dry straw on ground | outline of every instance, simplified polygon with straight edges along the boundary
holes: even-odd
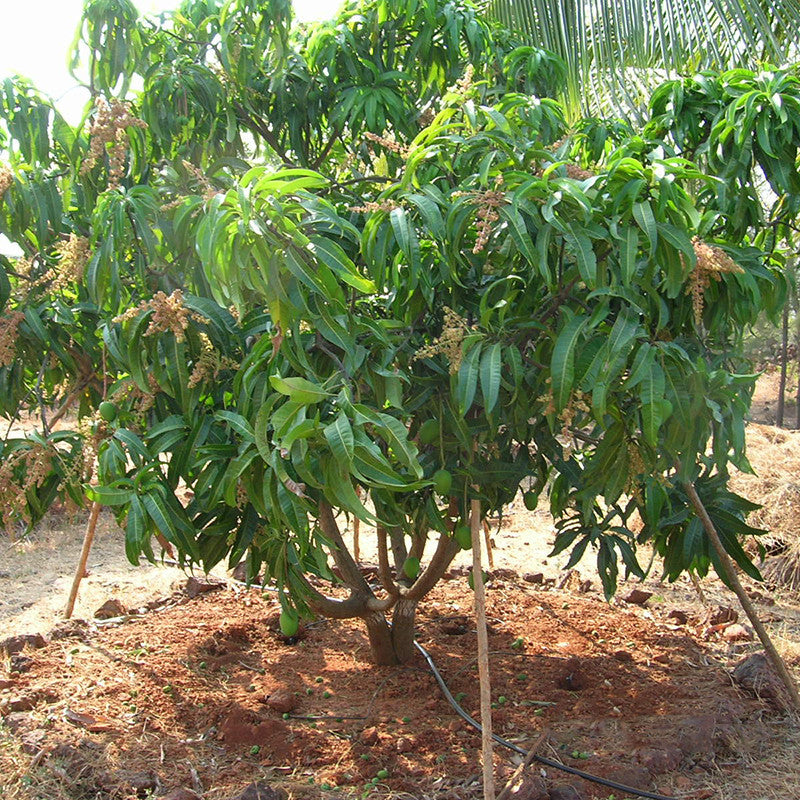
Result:
[[[788,589],[800,590],[800,431],[790,431],[751,422],[747,430],[748,456],[756,474],[734,473],[731,483],[732,488],[754,502],[761,504],[762,508],[752,513],[748,520],[750,524],[765,529],[769,532],[763,539],[763,544],[776,554],[766,558],[761,571],[767,580]]]

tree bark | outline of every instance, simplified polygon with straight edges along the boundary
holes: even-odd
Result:
[[[411,660],[414,654],[414,626],[416,610],[418,603],[417,599],[401,598],[394,607],[392,618],[392,640],[395,655],[398,663],[405,663]]]
[[[393,642],[393,633],[383,613],[379,612],[369,612],[361,616],[367,628],[372,657],[376,664],[381,666],[388,665],[396,665],[398,661]]]
[[[783,309],[782,326],[781,355],[781,366],[779,389],[776,416],[776,425],[782,428],[784,420],[786,384],[788,360],[788,339],[789,317],[789,304],[788,300]]]

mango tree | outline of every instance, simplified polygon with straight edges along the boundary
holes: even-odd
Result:
[[[389,664],[411,658],[415,609],[469,539],[468,508],[478,498],[484,513],[501,512],[527,478],[529,507],[546,491],[559,525],[555,552],[572,548],[571,565],[592,548],[608,596],[616,589],[619,567],[641,576],[635,544],[652,540],[672,580],[685,570],[704,574],[715,559],[682,486],[694,483],[734,560],[757,577],[741,545],[749,503],[725,489],[729,463],[745,468],[744,419],[754,381],[739,353],[740,330],[779,298],[781,285],[769,256],[727,230],[716,207],[695,203],[692,191],[719,183],[665,147],[625,145],[590,172],[572,163],[562,109],[550,98],[562,73],[557,59],[485,24],[468,4],[369,1],[318,27],[293,28],[284,2],[190,0],[164,21],[141,20],[126,0],[94,0],[86,6],[78,51],[97,97],[86,128],[74,130],[24,81],[6,82],[2,104],[8,165],[0,176],[0,229],[23,249],[23,257],[5,260],[0,356],[5,414],[27,409],[41,417],[41,433],[4,444],[1,491],[26,488],[13,512],[33,521],[60,492],[110,505],[123,525],[128,556],[154,558],[153,539],[208,569],[226,558],[279,587],[286,631],[307,613],[364,619],[376,662]],[[347,517],[375,525],[380,585],[368,584],[342,538]],[[76,399],[84,428],[53,434],[53,414]],[[317,578],[345,585],[346,592],[328,597]]]

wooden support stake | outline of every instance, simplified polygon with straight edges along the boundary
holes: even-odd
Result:
[[[800,713],[800,697],[796,686],[783,660],[775,647],[737,575],[735,565],[725,549],[713,523],[693,484],[684,480],[684,486],[691,502],[716,552],[724,574],[720,576],[729,584],[738,598],[748,618],[756,632],[765,650],[768,659],[780,677],[789,695],[794,711]]]
[[[536,756],[537,751],[548,736],[548,732],[544,731],[538,738],[529,750],[522,763],[516,769],[501,792],[497,797],[497,800],[507,800],[512,792],[520,791],[521,781],[524,772],[530,765]]]
[[[474,601],[477,633],[480,694],[480,711],[482,731],[483,791],[484,800],[495,800],[493,765],[493,750],[491,708],[491,691],[489,667],[489,652],[485,610],[485,589],[483,579],[481,548],[481,518],[480,501],[472,498],[470,506],[473,565]]]
[[[99,513],[102,505],[98,502],[93,502],[88,520],[81,553],[78,565],[64,614],[65,619],[70,619],[72,614],[80,583],[85,573],[89,554],[94,537]]]
[[[483,522],[483,526],[487,556],[490,571],[494,569],[493,548],[492,547],[490,526],[488,520],[484,518]]]

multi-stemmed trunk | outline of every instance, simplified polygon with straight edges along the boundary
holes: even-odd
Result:
[[[436,584],[452,561],[459,547],[452,537],[440,533],[436,549],[424,570],[415,579],[406,579],[402,572],[402,565],[408,557],[421,558],[424,549],[427,532],[415,536],[408,552],[401,531],[378,528],[379,575],[384,596],[379,597],[369,585],[345,544],[331,508],[325,501],[319,503],[319,524],[331,544],[331,554],[341,579],[350,591],[349,597],[342,599],[328,598],[306,581],[309,605],[316,613],[333,618],[362,618],[366,626],[373,660],[381,666],[408,662],[414,655],[414,626],[416,609],[420,601]],[[391,548],[395,569],[391,569],[389,558]]]

